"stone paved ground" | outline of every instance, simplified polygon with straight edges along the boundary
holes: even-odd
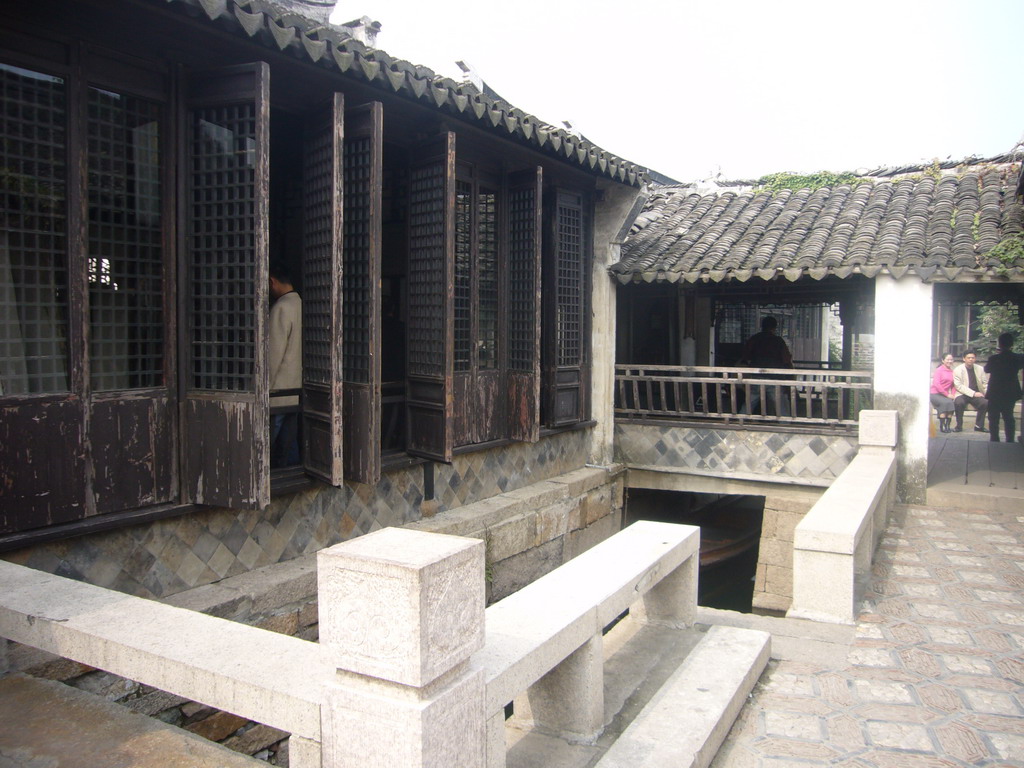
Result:
[[[1024,506],[1015,513],[908,507],[898,509],[880,545],[846,665],[834,669],[797,661],[772,661],[714,761],[711,768],[783,768],[789,766],[846,766],[850,768],[953,768],[975,766],[1008,768],[1024,766]]]

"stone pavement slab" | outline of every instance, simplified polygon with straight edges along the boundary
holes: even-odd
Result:
[[[57,682],[16,674],[0,680],[0,768],[79,768],[86,765],[107,768],[251,768],[267,764],[145,715],[132,713],[122,706]]]
[[[862,603],[852,646],[842,663],[787,659],[772,661],[736,722],[711,768],[795,768],[799,766],[847,766],[851,768],[958,768],[969,765],[990,768],[1024,768],[1024,507],[1023,503],[1013,511],[898,507],[876,553],[869,588]]]

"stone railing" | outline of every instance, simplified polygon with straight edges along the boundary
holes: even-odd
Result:
[[[321,686],[334,671],[326,665],[316,643],[113,591],[6,562],[0,560],[0,581],[4,586],[0,601],[0,636],[292,733],[289,745],[290,764],[297,768],[320,767],[321,715]]]
[[[685,626],[692,622],[696,606],[698,528],[645,521],[631,526],[485,611],[484,542],[392,527],[325,549],[318,554],[319,644],[0,562],[0,635],[292,733],[289,764],[297,768],[452,766],[479,768],[505,765],[504,705],[515,699],[516,716],[584,741],[595,739],[601,728],[603,664],[601,650],[602,629],[630,606],[639,621]]]
[[[859,439],[860,451],[804,517],[795,529],[793,556],[793,600],[787,616],[837,623],[853,623],[856,618],[856,604],[861,583],[868,576],[875,548],[886,526],[888,514],[895,502],[896,486],[896,451],[898,420],[896,411],[862,411],[860,417]]]

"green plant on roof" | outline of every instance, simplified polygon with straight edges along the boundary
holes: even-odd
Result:
[[[788,189],[796,190],[803,189],[816,190],[825,187],[833,187],[844,184],[855,185],[864,180],[850,172],[836,173],[825,171],[821,171],[811,174],[798,174],[783,172],[770,174],[763,176],[756,181],[757,190],[776,192]]]
[[[999,263],[995,268],[996,273],[1003,276],[1007,275],[1011,267],[1024,263],[1024,234],[1015,234],[1002,240],[986,254],[988,260],[996,259]]]

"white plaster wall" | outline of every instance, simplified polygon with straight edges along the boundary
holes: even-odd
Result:
[[[923,503],[925,498],[930,414],[929,395],[931,369],[932,319],[933,287],[910,275],[900,279],[880,274],[875,281],[875,409],[893,409],[899,412],[900,435],[898,449],[899,460],[897,489],[900,500],[907,503]]]
[[[614,377],[616,322],[616,295],[614,281],[607,269],[620,258],[620,239],[625,222],[637,211],[633,206],[641,192],[636,188],[615,184],[603,189],[603,200],[597,204],[595,214],[591,309],[592,317],[591,415],[597,423],[593,433],[589,463],[605,466],[613,462],[614,420]]]

